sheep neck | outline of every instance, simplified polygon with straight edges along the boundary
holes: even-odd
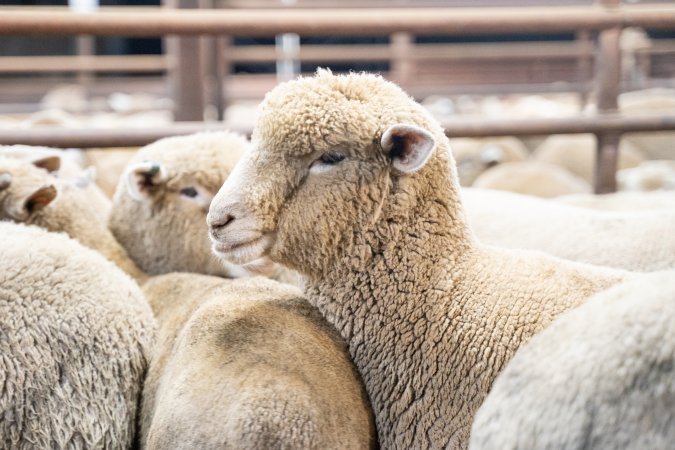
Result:
[[[380,218],[372,229],[355,238],[354,251],[332,264],[318,277],[308,277],[306,293],[309,299],[336,328],[347,342],[351,356],[362,377],[372,403],[382,448],[459,448],[467,446],[472,419],[495,378],[522,342],[546,326],[558,315],[584,301],[590,295],[619,281],[621,276],[564,263],[537,253],[528,254],[483,246],[476,242],[464,219],[457,184],[450,182],[452,174],[439,170],[413,185],[393,186]],[[397,204],[410,206],[406,216]],[[402,203],[400,196],[418,193]],[[366,255],[360,263],[353,255]]]

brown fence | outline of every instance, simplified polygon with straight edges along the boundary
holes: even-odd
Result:
[[[76,14],[59,10],[0,10],[0,34],[29,36],[62,35],[185,36],[206,35],[227,36],[231,35],[270,36],[281,33],[293,32],[305,36],[346,35],[350,36],[401,33],[420,35],[446,34],[590,32],[598,34],[598,50],[593,54],[595,65],[594,87],[598,105],[598,114],[590,118],[557,119],[518,121],[454,121],[446,127],[449,136],[480,136],[591,132],[596,134],[598,142],[595,187],[597,193],[615,190],[615,175],[619,141],[623,132],[675,129],[675,116],[623,117],[617,114],[617,101],[621,81],[619,38],[623,28],[637,26],[649,29],[675,29],[675,6],[627,6],[608,0],[594,6],[479,8],[388,9],[246,10],[196,10],[118,9],[87,14]],[[154,130],[69,130],[47,129],[24,131],[0,131],[0,144],[22,143],[61,146],[101,146],[142,145],[160,137],[214,127],[213,125],[187,123],[179,126]],[[135,63],[146,67],[163,66],[164,60],[139,60]],[[179,55],[176,63],[194,71],[194,62]],[[184,101],[194,101],[183,88]],[[186,80],[184,88],[194,82],[194,78]],[[104,64],[104,58],[88,64]]]

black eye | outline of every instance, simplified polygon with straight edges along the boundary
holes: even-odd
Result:
[[[197,190],[193,187],[187,187],[180,190],[180,194],[185,196],[188,197],[193,198],[197,196],[198,194]]]
[[[325,153],[319,158],[320,162],[324,164],[331,165],[335,164],[345,159],[345,155],[342,154],[337,152],[328,152],[326,153]]]

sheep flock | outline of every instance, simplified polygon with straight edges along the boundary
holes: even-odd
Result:
[[[140,149],[59,149],[18,145],[0,147],[0,448],[11,449],[670,449],[675,440],[675,135],[666,133],[625,135],[619,150],[616,194],[593,195],[594,138],[583,134],[532,138],[447,139],[441,124],[457,115],[508,114],[562,116],[581,112],[571,99],[537,96],[506,99],[430,98],[418,103],[394,83],[369,73],[336,74],[320,69],[316,74],[281,83],[257,107],[251,139],[226,130],[160,139]],[[620,108],[632,114],[675,106],[675,92],[660,89],[621,95]],[[20,121],[0,118],[0,127],[74,126],[82,118],[55,108]],[[167,117],[145,113],[138,115],[161,122]]]

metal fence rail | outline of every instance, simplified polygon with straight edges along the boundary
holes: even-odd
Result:
[[[293,32],[306,36],[336,35],[361,36],[404,32],[419,35],[450,34],[492,34],[551,33],[586,30],[598,32],[599,47],[596,53],[595,77],[598,112],[597,116],[539,120],[504,120],[476,121],[458,120],[445,124],[448,136],[523,135],[590,132],[596,134],[598,141],[595,187],[596,192],[609,192],[615,190],[615,176],[619,141],[623,132],[675,130],[675,116],[628,117],[617,115],[617,100],[621,78],[619,39],[622,28],[636,26],[650,29],[675,29],[675,5],[635,6],[622,5],[619,0],[600,0],[595,6],[533,7],[400,9],[236,10],[171,10],[152,8],[102,10],[96,13],[77,14],[58,9],[25,11],[0,8],[0,35],[113,35],[136,36],[185,35],[232,35],[265,36]],[[95,147],[143,145],[164,136],[184,134],[205,129],[220,129],[223,124],[184,123],[174,126],[150,130],[140,129],[62,129],[0,130],[0,144],[18,143],[67,147]]]
[[[97,13],[75,14],[64,10],[30,11],[7,9],[0,9],[0,35],[75,35],[79,34],[139,36],[223,34],[253,36],[270,36],[283,33],[296,33],[306,36],[340,35],[345,36],[363,36],[407,32],[419,35],[448,34],[525,33],[554,33],[579,29],[596,30],[637,26],[653,29],[669,28],[675,26],[675,6],[636,6],[606,7],[596,6],[471,8],[395,9],[243,10],[170,10],[155,8],[121,9],[107,10],[103,7]]]

